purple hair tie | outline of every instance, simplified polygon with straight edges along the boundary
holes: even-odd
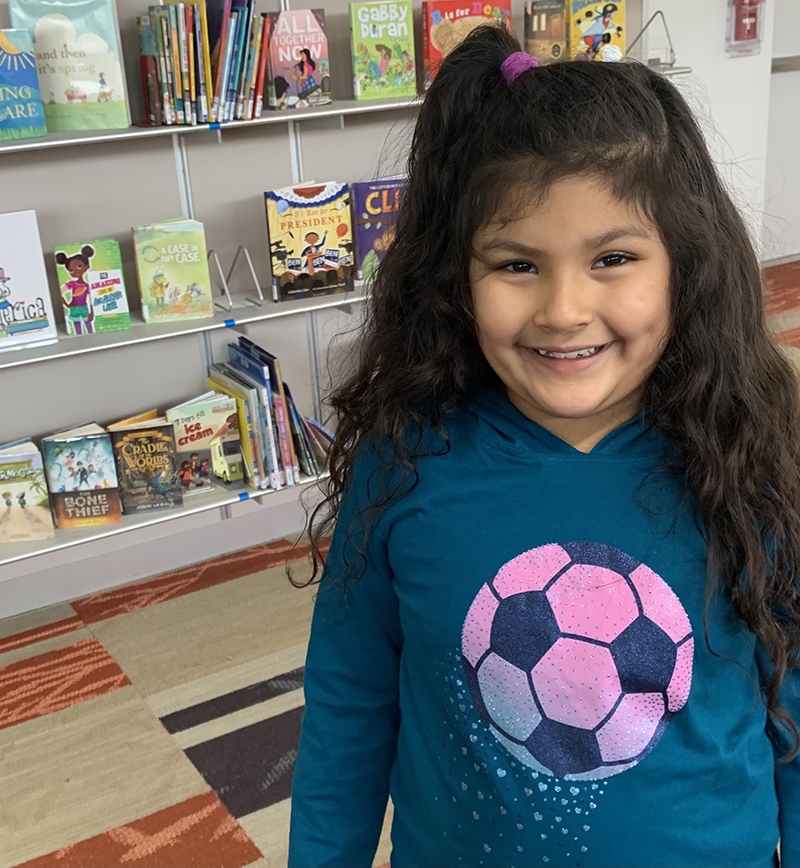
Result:
[[[513,53],[506,58],[501,66],[501,71],[507,84],[511,85],[521,75],[529,69],[538,67],[538,60],[523,51],[519,51]]]

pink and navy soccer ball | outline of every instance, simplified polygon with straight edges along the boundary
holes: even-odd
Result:
[[[604,779],[634,766],[656,746],[672,717],[687,703],[691,682],[694,643],[689,618],[672,589],[653,570],[617,549],[595,542],[542,545],[509,561],[478,592],[465,619],[462,635],[463,665],[473,704],[495,738],[519,761],[538,772],[571,780]]]

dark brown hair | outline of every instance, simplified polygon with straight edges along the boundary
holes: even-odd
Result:
[[[681,466],[663,469],[680,475],[686,497],[693,497],[708,556],[706,611],[713,595],[722,594],[770,657],[761,685],[773,738],[789,759],[797,753],[798,729],[777,695],[786,672],[800,665],[800,397],[794,369],[771,340],[765,323],[759,262],[742,219],[721,182],[694,117],[675,86],[640,63],[560,62],[528,71],[508,86],[500,71],[501,62],[520,47],[503,26],[478,28],[445,59],[420,109],[408,162],[409,184],[400,209],[394,240],[374,280],[354,373],[329,397],[338,421],[326,497],[309,519],[315,567],[310,581],[318,581],[323,567],[320,542],[335,520],[360,447],[370,437],[389,444],[390,469],[401,470],[395,487],[355,520],[349,531],[357,551],[363,551],[370,522],[389,503],[413,487],[419,450],[408,437],[409,427],[444,429],[443,422],[479,386],[498,382],[477,344],[468,269],[475,232],[505,209],[543,195],[560,177],[579,175],[600,178],[617,197],[640,208],[656,225],[670,257],[672,335],[644,387],[643,409],[686,458]]]

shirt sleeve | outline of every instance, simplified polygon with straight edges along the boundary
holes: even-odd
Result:
[[[288,867],[293,868],[321,868],[325,866],[371,867],[387,806],[390,773],[396,757],[399,720],[398,685],[402,635],[392,574],[388,562],[385,540],[376,528],[371,533],[361,564],[356,544],[363,535],[356,531],[352,541],[347,537],[351,521],[368,502],[369,463],[358,458],[352,483],[342,502],[314,611],[304,679],[305,707],[292,790],[292,807]],[[361,577],[343,593],[340,581],[348,563],[356,563]]]
[[[776,790],[779,803],[779,807],[781,868],[800,868],[800,753],[790,763],[781,763],[776,760],[775,773]],[[787,673],[782,684],[781,697],[782,704],[791,714],[796,724],[800,727],[800,671],[794,670]],[[791,745],[791,740],[787,737],[786,742],[787,746]]]

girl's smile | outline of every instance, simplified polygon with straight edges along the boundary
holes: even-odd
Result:
[[[604,436],[638,411],[646,378],[659,359],[669,333],[669,256],[655,226],[632,206],[619,200],[596,178],[572,177],[555,182],[544,201],[512,221],[491,223],[475,234],[475,255],[470,266],[478,339],[485,357],[507,388],[509,398],[523,413],[581,451],[590,451]]]

